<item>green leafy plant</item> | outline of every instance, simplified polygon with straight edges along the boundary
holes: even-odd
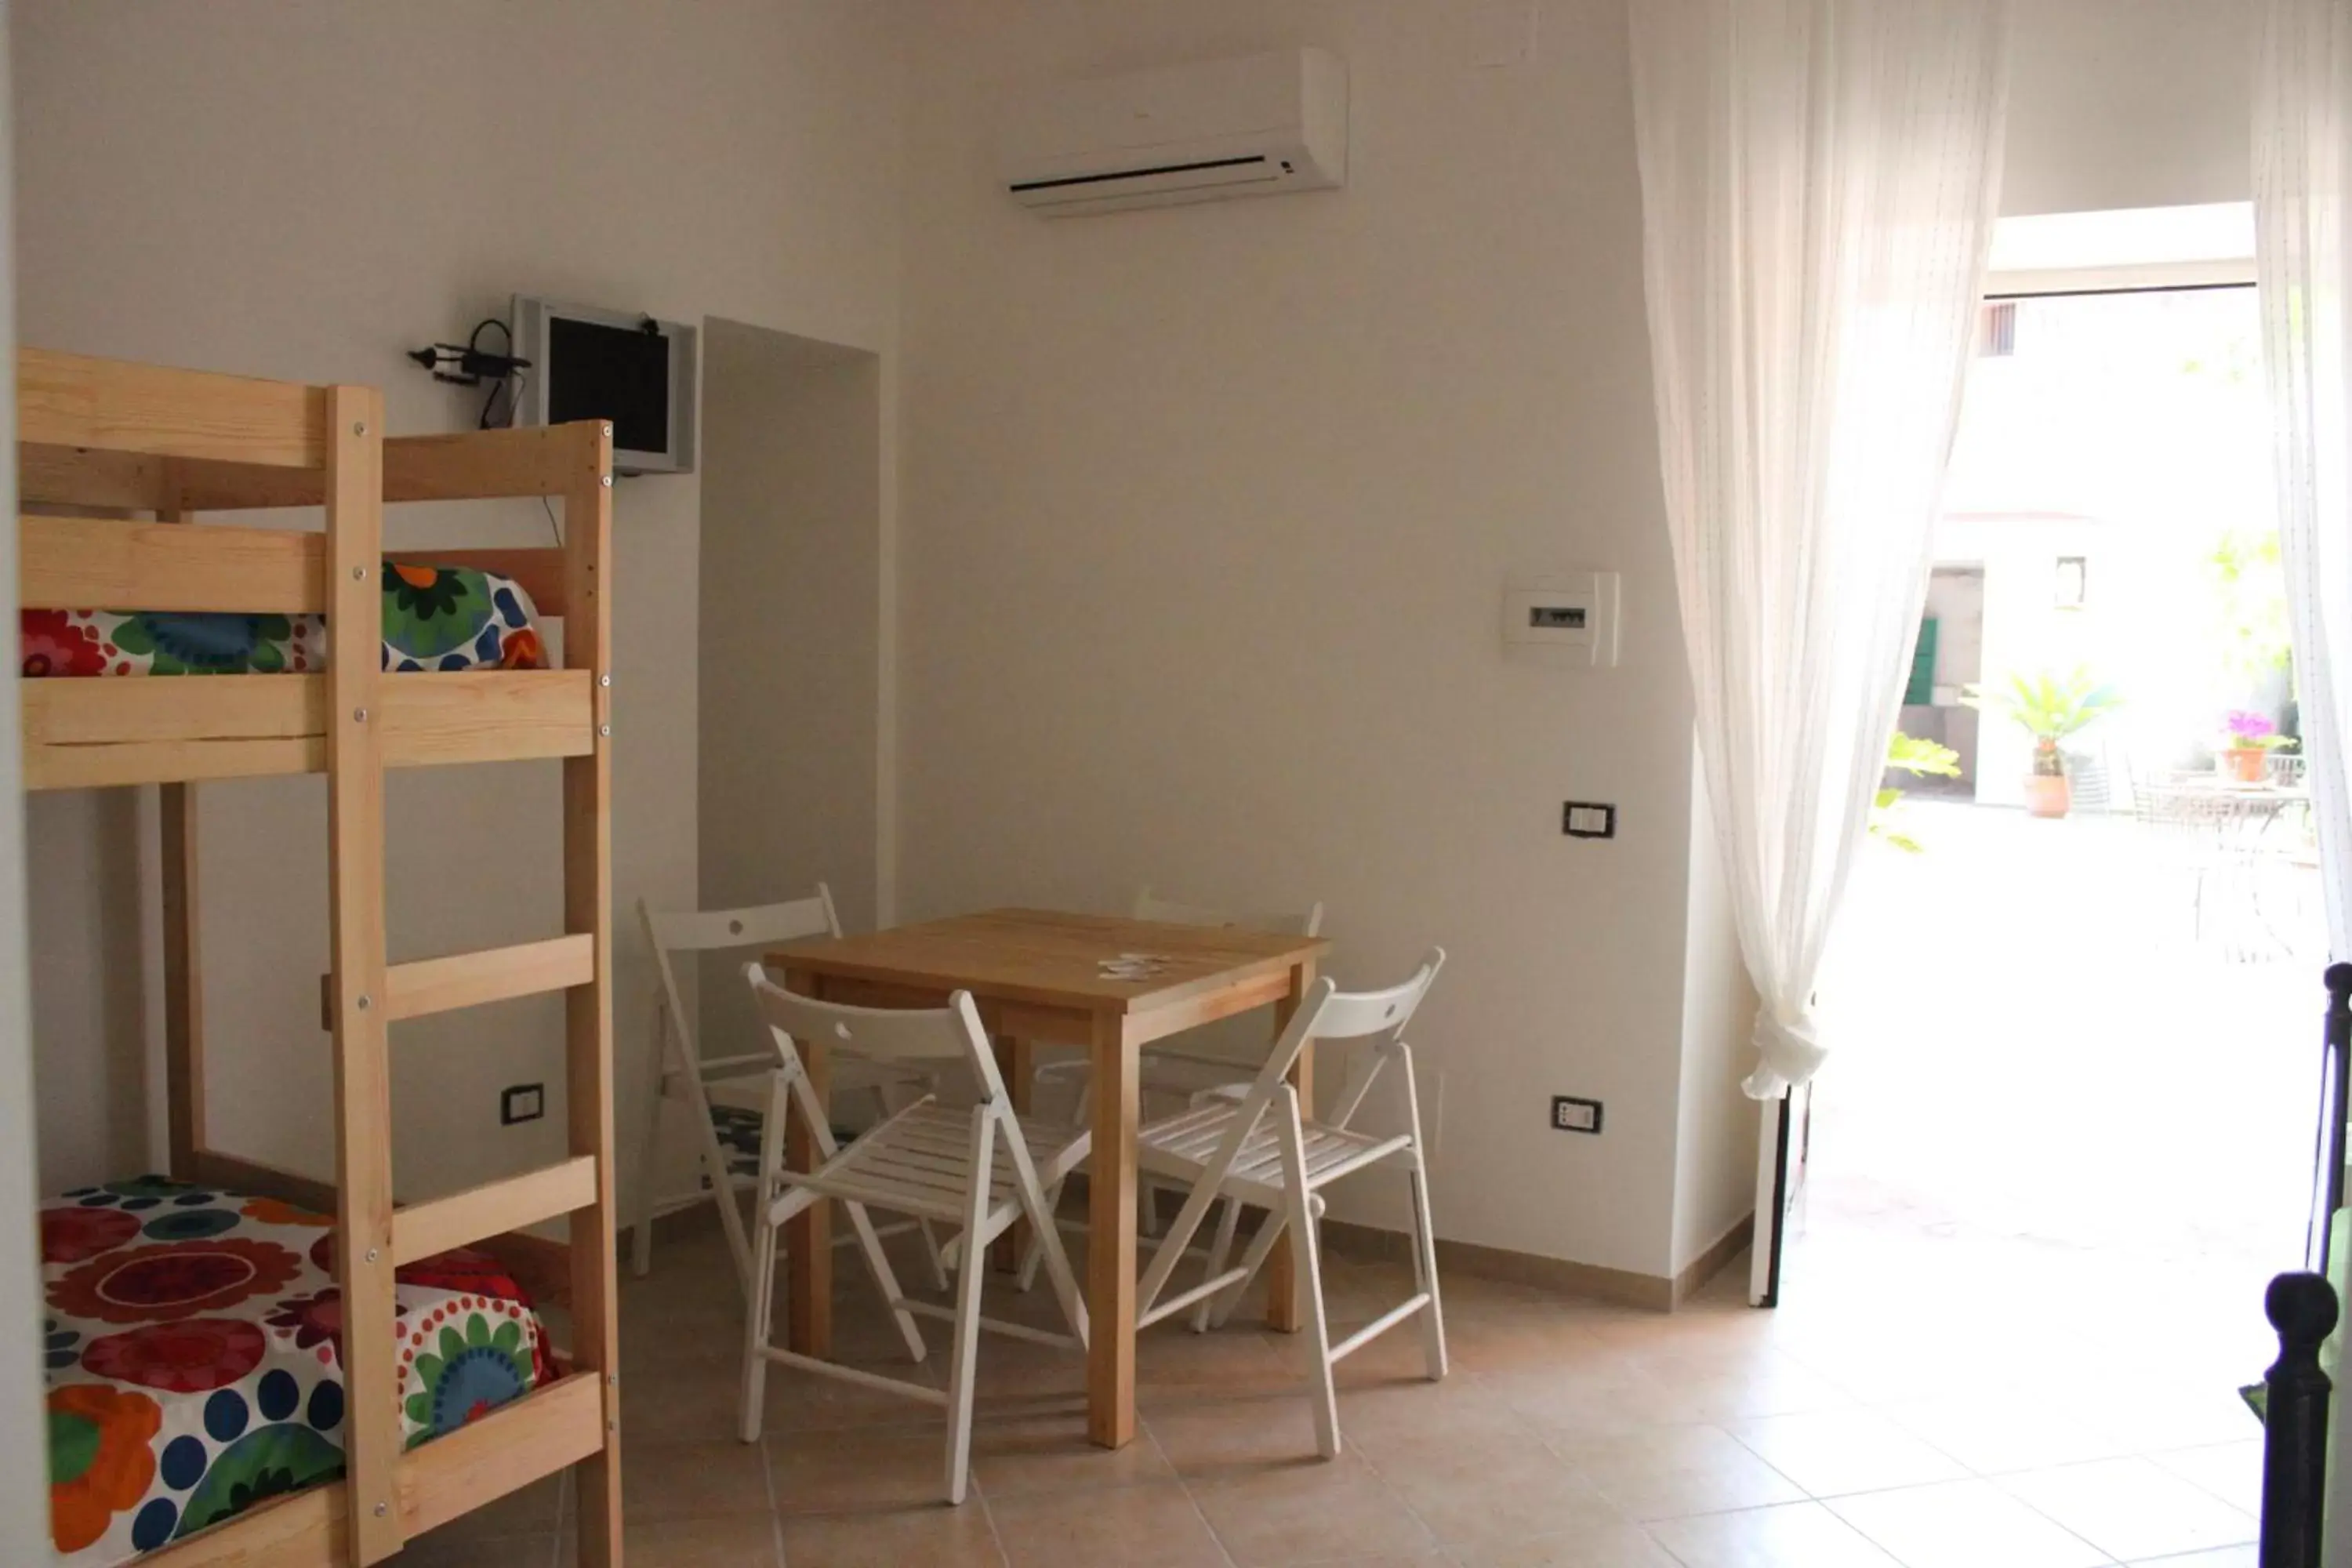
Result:
[[[1928,775],[1959,777],[1958,752],[1935,742],[1896,731],[1891,737],[1886,760],[1886,766],[1918,776]],[[1870,835],[1906,853],[1920,853],[1923,847],[1917,840],[1894,827],[1891,817],[1905,792],[1898,787],[1884,786],[1874,795],[1868,828]]]
[[[2214,628],[2225,667],[2241,675],[2256,676],[2288,668],[2290,657],[2289,618],[2279,536],[2274,531],[2258,532],[2233,527],[2225,531],[2207,557],[2206,567],[2214,595],[2211,606]]]
[[[2098,683],[2084,667],[2062,677],[2045,671],[2031,677],[2012,673],[2006,683],[1989,692],[1979,686],[1963,688],[1962,701],[1969,706],[2004,712],[2033,737],[2032,773],[2041,777],[2064,777],[2064,765],[2059,742],[2083,730],[2122,705],[2123,699],[2114,688]]]

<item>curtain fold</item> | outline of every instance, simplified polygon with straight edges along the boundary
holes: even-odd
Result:
[[[2262,23],[2253,99],[2254,200],[2258,290],[2273,432],[2277,509],[2306,774],[2317,825],[2331,954],[2344,959],[2352,944],[2352,801],[2347,798],[2344,738],[2352,733],[2352,0],[2269,0]]]
[[[1760,998],[1748,1094],[1767,1100],[1810,1078],[1827,1054],[1810,1005],[1825,946],[1877,786],[1925,598],[1932,530],[1973,335],[1997,198],[2005,107],[2008,0],[1630,0],[1646,282],[1661,463],[1703,765],[1744,955]]]

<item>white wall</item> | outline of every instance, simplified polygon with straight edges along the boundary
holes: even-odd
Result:
[[[901,889],[909,916],[1022,900],[1113,910],[1140,884],[1223,908],[1286,908],[1327,900],[1342,983],[1393,979],[1432,942],[1454,955],[1414,1034],[1445,1100],[1434,1187],[1441,1231],[1462,1239],[1659,1275],[1670,1268],[1690,835],[1691,721],[1655,467],[1622,0],[1545,0],[1538,59],[1494,69],[1472,64],[1522,5],[1216,0],[1181,5],[993,0],[926,5],[912,33],[908,150]],[[1079,73],[1307,43],[1336,48],[1353,76],[1353,161],[1346,191],[1055,222],[1017,209],[992,184],[993,114],[1037,84]],[[1583,564],[1624,573],[1623,668],[1580,674],[1506,661],[1495,624],[1506,571]],[[1569,797],[1622,804],[1615,843],[1564,839],[1559,804]],[[1552,1093],[1604,1099],[1608,1131],[1596,1140],[1548,1128]]]
[[[381,384],[395,432],[464,426],[476,405],[434,385],[399,353],[504,311],[509,290],[538,291],[692,320],[711,313],[893,353],[899,65],[890,14],[862,0],[723,1],[680,11],[614,0],[410,0],[398,5],[291,7],[264,0],[181,6],[45,0],[18,10],[20,331],[36,344],[292,378]],[[302,778],[222,784],[204,792],[204,912],[218,1143],[317,1173],[331,1169],[329,1052],[316,1025],[316,974],[326,963],[323,784]],[[625,1127],[631,1124],[651,973],[626,913],[640,894],[679,904],[697,896],[697,496],[692,479],[624,479],[616,493],[614,865],[621,933],[616,1013]],[[141,1093],[117,1033],[136,1004],[136,939],[141,913],[120,870],[129,798],[83,793],[33,801],[34,906],[66,911],[37,945],[34,988],[42,1064],[43,1180],[62,1185],[136,1166],[119,1108]],[[394,959],[543,935],[560,921],[557,782],[552,763],[396,773],[390,788],[391,946]],[[396,1171],[404,1195],[427,1192],[552,1156],[563,1118],[501,1131],[497,1089],[537,1078],[561,1092],[559,1011],[536,1001],[404,1026],[395,1035]],[[549,520],[530,504],[457,516],[404,508],[391,524],[394,542],[545,542]]]
[[[1682,1087],[1678,1113],[1671,1272],[1677,1277],[1755,1211],[1759,1108],[1740,1088],[1755,1061],[1751,1035],[1758,1000],[1739,945],[1728,886],[1701,773],[1695,756],[1682,1050]]]
[[[2251,194],[2251,88],[2257,6],[2252,0],[2021,0],[2015,8],[2010,125],[2003,194],[2003,212],[2020,215],[2246,201]]]

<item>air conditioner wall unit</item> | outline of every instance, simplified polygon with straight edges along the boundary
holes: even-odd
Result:
[[[1003,182],[1012,198],[1047,216],[1069,216],[1252,195],[1341,187],[1346,177],[1348,81],[1344,62],[1324,49],[1302,48],[1083,80],[1056,87],[1014,113],[1001,142]]]

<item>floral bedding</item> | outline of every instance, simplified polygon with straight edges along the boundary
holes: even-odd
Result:
[[[327,630],[323,616],[98,610],[21,610],[20,668],[25,677],[304,672],[324,669],[327,658]],[[387,562],[382,574],[383,669],[400,672],[546,668],[547,659],[534,605],[522,586],[504,576],[468,568],[424,566]]]
[[[332,1220],[276,1201],[146,1177],[77,1190],[44,1205],[40,1218],[47,1319],[45,1344],[53,1564],[113,1568],[278,1495],[341,1476],[346,1398],[340,1371],[341,1297],[332,1279]],[[396,1273],[404,1434],[410,1447],[465,1424],[554,1375],[548,1338],[523,1289],[488,1255],[463,1248],[401,1268]]]

